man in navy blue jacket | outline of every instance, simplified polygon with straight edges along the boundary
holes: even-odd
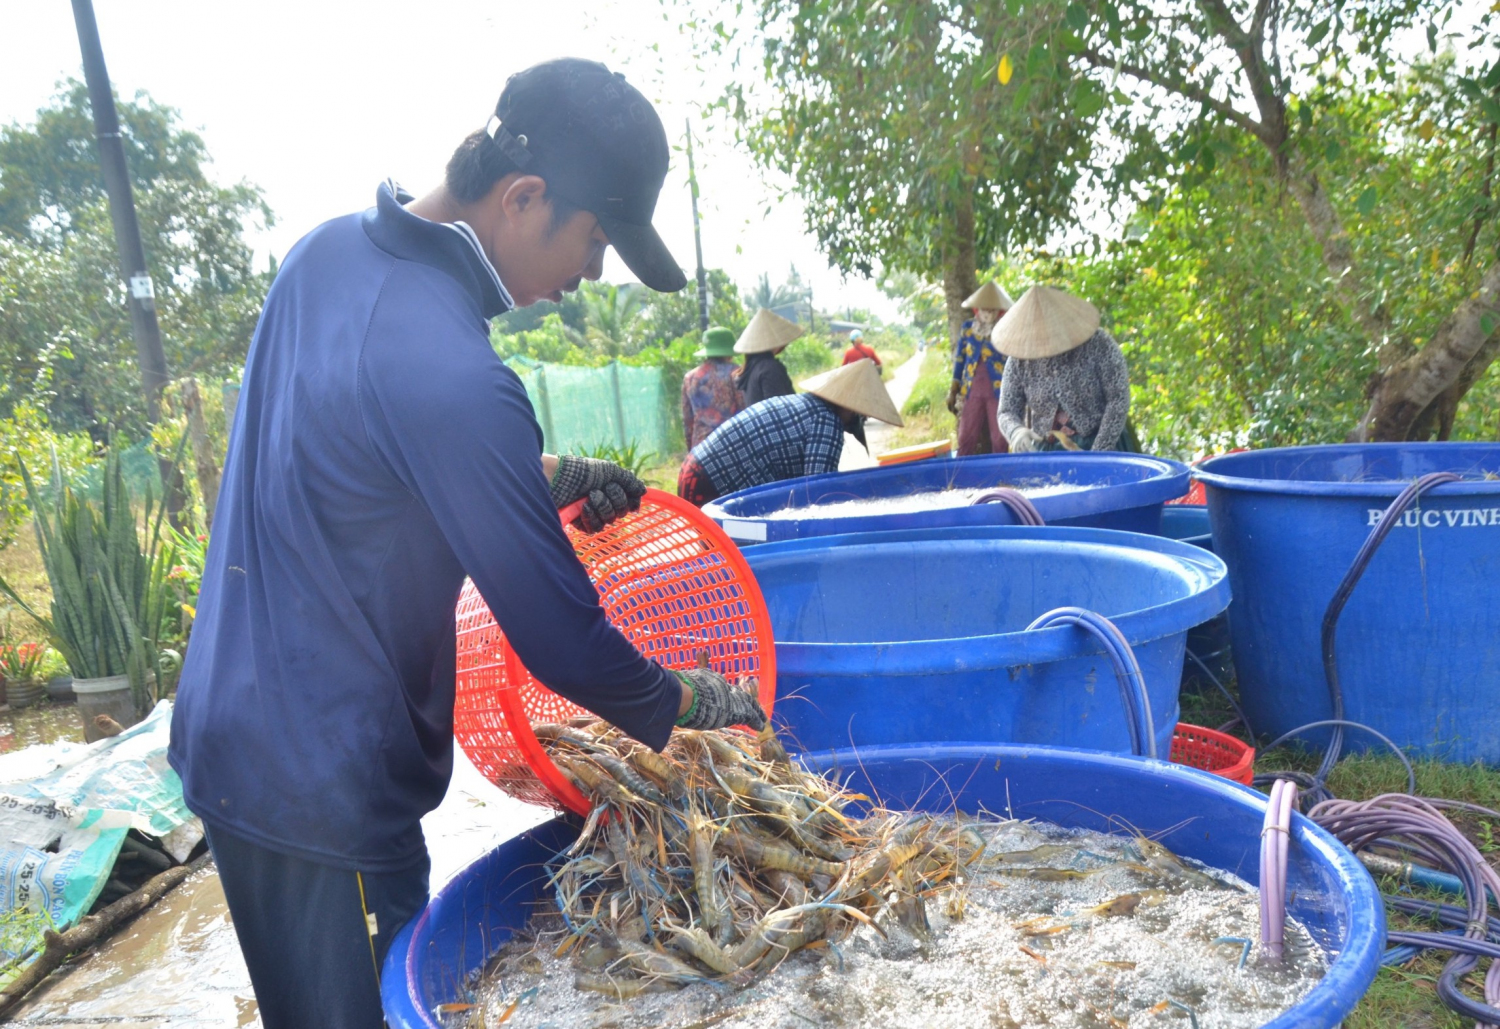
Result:
[[[487,127],[464,141],[448,164],[443,187],[416,201],[387,182],[371,210],[322,224],[291,249],[270,291],[247,360],[194,630],[174,713],[170,759],[206,828],[266,1027],[378,1027],[380,964],[392,936],[426,901],[428,860],[419,819],[443,797],[452,767],[455,599],[465,574],[472,578],[528,669],[549,686],[659,750],[676,724],[704,728],[765,721],[753,698],[711,672],[671,673],[640,655],[607,621],[559,523],[558,510],[582,498],[584,528],[593,529],[639,503],[644,486],[608,461],[542,455],[542,435],[521,383],[489,347],[488,318],[598,279],[610,244],[646,285],[665,292],[681,288],[685,277],[650,224],[669,158],[665,133],[650,103],[621,77],[592,62],[563,59],[512,76]]]

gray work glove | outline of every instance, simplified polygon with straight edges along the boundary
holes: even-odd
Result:
[[[568,455],[559,457],[557,468],[549,486],[554,505],[560,510],[581,499],[585,500],[583,511],[573,524],[587,532],[596,532],[628,511],[637,510],[647,488],[633,473],[606,460]]]
[[[1036,452],[1041,451],[1045,441],[1042,437],[1032,430],[1021,426],[1008,440],[1011,451],[1018,453]]]
[[[766,726],[766,717],[756,697],[748,690],[732,685],[720,674],[710,669],[677,670],[672,673],[693,690],[694,698],[691,708],[676,724],[689,729],[714,729],[738,725],[747,725],[758,731]]]

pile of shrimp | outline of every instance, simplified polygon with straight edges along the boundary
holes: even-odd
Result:
[[[861,922],[880,931],[873,918],[887,909],[907,927],[921,932],[927,925],[926,904],[938,889],[962,881],[964,869],[984,851],[985,836],[959,821],[866,807],[856,820],[845,815],[848,804],[867,800],[793,764],[769,727],[757,736],[736,730],[676,731],[665,753],[657,754],[605,723],[581,720],[572,724],[538,724],[534,730],[556,764],[595,805],[576,843],[549,865],[551,894],[568,932],[556,952],[574,954],[577,987],[624,998],[712,979],[744,986],[800,949],[835,943]]]

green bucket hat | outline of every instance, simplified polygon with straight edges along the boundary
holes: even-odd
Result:
[[[721,327],[711,327],[703,333],[703,346],[695,354],[699,357],[730,357],[734,355],[734,348],[736,340],[735,334],[731,330]]]

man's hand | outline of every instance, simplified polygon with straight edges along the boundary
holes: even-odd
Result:
[[[730,684],[722,675],[709,669],[680,670],[673,673],[692,692],[692,699],[686,711],[677,721],[678,726],[693,729],[714,729],[744,724],[758,731],[766,726],[766,717],[755,696],[747,690]]]
[[[1022,426],[1009,439],[1009,445],[1012,452],[1020,453],[1037,452],[1041,450],[1045,441],[1042,437],[1030,429]]]
[[[605,460],[568,455],[557,458],[557,467],[551,479],[550,490],[554,505],[560,510],[581,499],[585,500],[583,511],[574,524],[588,533],[596,532],[628,511],[637,510],[647,488],[632,472]]]
[[[946,399],[946,406],[949,411],[956,416],[959,412],[958,403],[960,387],[960,383],[955,381],[951,386]]]

